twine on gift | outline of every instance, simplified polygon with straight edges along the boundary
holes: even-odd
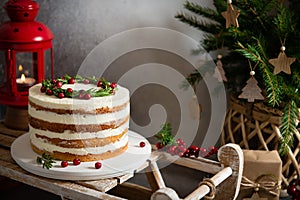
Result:
[[[204,198],[208,200],[213,200],[215,198],[216,188],[215,184],[214,183],[211,179],[207,178],[204,178],[202,182],[200,182],[199,186],[204,185],[208,186],[210,190],[210,191]]]
[[[248,189],[252,188],[257,192],[261,189],[262,189],[275,196],[279,196],[278,191],[280,190],[281,186],[281,181],[277,181],[279,180],[274,176],[270,174],[266,174],[268,175],[262,175],[258,177],[255,181],[251,180],[244,176],[242,178],[241,186],[243,187],[242,190],[244,189]]]

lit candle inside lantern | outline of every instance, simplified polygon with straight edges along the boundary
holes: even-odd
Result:
[[[23,71],[23,66],[20,64],[18,68],[19,73],[20,72]]]
[[[17,81],[18,91],[24,91],[28,89],[30,87],[35,84],[36,80],[34,78],[26,77],[25,78],[25,74],[22,74],[20,78],[17,78],[16,83]]]

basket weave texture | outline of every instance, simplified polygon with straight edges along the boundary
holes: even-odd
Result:
[[[221,136],[221,144],[234,143],[239,145],[242,149],[261,150],[266,150],[268,151],[275,150],[279,151],[279,141],[282,136],[279,128],[281,121],[282,111],[273,108],[267,107],[261,103],[247,104],[249,103],[243,104],[236,99],[232,99],[228,110],[226,116],[224,125]],[[294,133],[294,146],[290,148],[285,155],[281,156],[282,164],[282,187],[284,188],[290,184],[295,178],[299,180],[300,143],[300,133],[298,131]]]

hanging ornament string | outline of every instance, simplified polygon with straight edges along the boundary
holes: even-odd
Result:
[[[240,14],[240,10],[235,10],[232,4],[232,0],[227,0],[227,4],[228,4],[227,10],[221,13],[224,18],[225,18],[226,22],[226,28],[228,28],[232,25],[236,27],[239,27],[239,24],[237,19]]]

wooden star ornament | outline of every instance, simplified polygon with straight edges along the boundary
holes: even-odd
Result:
[[[285,47],[281,47],[281,51],[278,56],[278,58],[270,59],[269,62],[270,63],[275,67],[273,73],[275,75],[281,72],[282,71],[286,73],[287,74],[291,74],[291,70],[290,65],[297,60],[295,59],[297,58],[287,57],[287,56],[284,51],[285,49]]]
[[[237,19],[240,14],[240,10],[235,10],[229,0],[227,11],[225,11],[221,13],[222,15],[226,20],[226,28],[228,28],[232,25],[238,27],[239,27],[239,24]]]

